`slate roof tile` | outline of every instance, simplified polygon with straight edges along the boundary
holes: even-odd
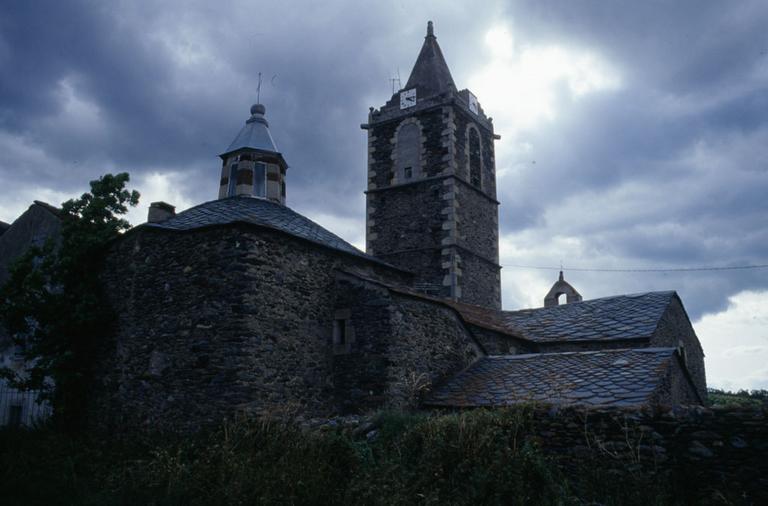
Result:
[[[448,407],[474,407],[507,405],[534,400],[551,402],[557,404],[574,404],[596,406],[635,406],[645,403],[658,387],[675,353],[675,348],[643,348],[578,352],[546,353],[485,357],[434,390],[425,401],[425,405]]]
[[[551,307],[513,311],[501,311],[448,301],[468,322],[539,343],[563,341],[585,341],[646,338],[651,336],[668,306],[676,295],[674,291],[665,291],[626,295],[622,295],[589,300]]]
[[[339,251],[355,255],[379,263],[384,263],[364,253],[331,232],[309,219],[287,207],[265,199],[241,196],[210,201],[188,209],[162,222],[142,224],[143,227],[171,230],[190,230],[210,226],[237,223],[247,223],[275,229]]]

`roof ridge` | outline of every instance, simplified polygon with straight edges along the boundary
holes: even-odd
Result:
[[[250,196],[232,196],[208,201],[186,209],[162,222],[154,223],[144,223],[132,229],[147,229],[181,231],[240,223],[275,230],[312,243],[344,253],[353,255],[399,271],[404,271],[362,251],[336,234],[309,218],[287,206],[262,198]]]
[[[646,348],[625,348],[609,349],[591,350],[573,351],[551,352],[530,353],[522,354],[496,355],[490,355],[481,358],[496,359],[517,359],[547,356],[584,355],[588,355],[608,353],[624,353],[628,352],[647,353],[674,353],[677,349],[670,347],[648,347]]]
[[[667,295],[671,296],[677,293],[675,290],[661,290],[657,291],[639,292],[635,293],[611,295],[592,299],[587,299],[577,302],[547,307],[525,308],[513,310],[501,310],[502,313],[514,313],[529,312],[547,310],[555,310],[564,308],[568,308],[568,306],[583,305],[593,302],[624,298],[636,297],[652,295]]]

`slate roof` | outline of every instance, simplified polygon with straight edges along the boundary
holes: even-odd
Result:
[[[597,341],[650,338],[667,308],[676,294],[673,290],[606,297],[550,307],[512,311],[501,311],[457,303],[450,303],[468,322],[539,343],[570,341]]]
[[[268,123],[264,116],[265,112],[265,107],[261,104],[256,104],[251,107],[251,116],[224,153],[224,155],[240,149],[248,148],[267,152],[278,153],[278,150],[270,132]]]
[[[188,209],[162,222],[144,224],[140,227],[157,228],[171,230],[189,230],[211,226],[235,223],[247,223],[275,229],[292,235],[333,249],[365,258],[379,263],[383,262],[364,253],[342,239],[311,220],[285,206],[265,199],[243,196],[239,196],[210,201]]]
[[[456,89],[455,85],[445,59],[434,35],[432,22],[430,20],[426,37],[406,85],[404,89],[417,88],[419,99]]]
[[[675,355],[675,348],[643,348],[581,352],[545,353],[521,355],[493,356],[484,357],[473,365],[433,391],[423,404],[432,406],[451,407],[473,407],[510,405],[521,402],[536,401],[557,404],[574,404],[590,406],[611,406],[628,407],[645,404],[659,386]]]

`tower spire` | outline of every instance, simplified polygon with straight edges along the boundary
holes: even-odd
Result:
[[[405,87],[406,89],[417,88],[417,95],[421,98],[438,95],[450,90],[455,92],[456,88],[449,69],[436,38],[434,34],[434,25],[430,20],[427,25],[427,33],[424,42]]]

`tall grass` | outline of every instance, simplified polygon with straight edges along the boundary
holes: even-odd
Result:
[[[675,498],[672,477],[641,472],[627,473],[616,467],[622,464],[597,453],[579,469],[558,467],[556,455],[543,454],[532,431],[535,421],[530,409],[490,410],[435,416],[388,413],[379,414],[374,431],[310,430],[269,419],[224,424],[218,431],[190,438],[147,438],[119,442],[93,437],[74,439],[47,429],[25,432],[0,431],[0,487],[2,504],[155,505],[261,504],[278,505],[374,505],[407,504],[430,505],[474,505],[667,504],[688,502],[686,498]]]

